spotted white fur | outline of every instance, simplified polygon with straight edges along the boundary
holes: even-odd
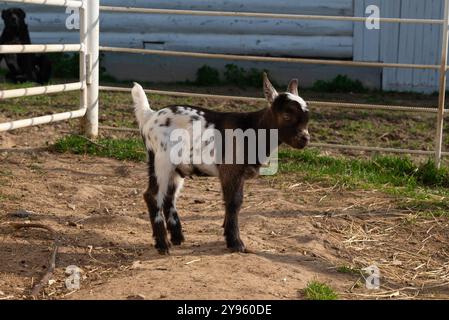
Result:
[[[132,93],[134,102],[135,114],[147,149],[154,153],[154,163],[158,186],[159,191],[157,195],[157,206],[161,208],[169,186],[176,178],[175,185],[182,186],[183,182],[182,178],[175,174],[176,169],[188,175],[195,169],[209,175],[218,176],[218,171],[215,164],[190,164],[174,165],[171,156],[171,152],[176,145],[179,149],[179,141],[173,141],[170,139],[174,130],[181,129],[188,133],[191,146],[198,146],[193,143],[193,123],[197,124],[201,123],[201,132],[207,129],[213,129],[213,125],[208,125],[204,116],[204,112],[190,107],[182,106],[178,106],[171,108],[165,108],[158,111],[152,110],[143,89],[139,84],[135,83]],[[200,150],[204,150],[205,144],[203,141]],[[175,193],[179,194],[180,186]],[[195,148],[192,153],[199,152]]]

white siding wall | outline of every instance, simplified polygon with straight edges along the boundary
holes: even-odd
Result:
[[[380,30],[367,30],[362,23],[355,27],[354,38],[354,59],[398,63],[429,64],[439,64],[441,52],[441,26],[437,25],[400,24],[382,23]],[[379,5],[382,17],[420,18],[441,19],[443,15],[443,0],[355,0],[355,14],[363,14],[367,5],[372,4]],[[399,69],[385,68],[382,73],[382,88],[385,90],[433,92],[438,90],[438,72],[433,70]]]
[[[206,17],[183,15],[170,16],[165,15],[128,14],[101,12],[101,34],[100,41],[102,45],[189,51],[298,57],[317,57],[351,59],[353,55],[353,26],[352,22],[319,21],[222,17]],[[108,5],[180,9],[286,13],[354,16],[353,0],[215,0],[185,0],[181,1],[165,0],[154,1],[142,0],[102,0],[101,5]],[[108,54],[105,60],[108,72],[121,79],[128,79],[158,81],[180,81],[194,78],[196,70],[205,63],[220,69],[228,62],[199,59],[186,59],[151,56]],[[66,14],[63,8],[23,5],[19,5],[27,11],[27,19],[33,43],[69,43],[78,42],[78,32],[65,29]],[[378,74],[373,77],[373,70],[309,65],[252,63],[242,62],[240,66],[270,69],[280,83],[294,76],[302,78],[303,83],[309,85],[318,79],[330,79],[341,73],[364,80],[369,84],[377,85]],[[16,6],[18,4],[1,4],[0,8]]]

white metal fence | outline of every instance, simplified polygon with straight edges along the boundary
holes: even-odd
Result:
[[[90,136],[94,136],[98,134],[98,60],[99,20],[98,1],[58,0],[0,0],[3,2],[8,2],[30,4],[36,4],[67,7],[79,9],[80,15],[80,44],[56,44],[34,45],[0,45],[0,54],[46,53],[51,52],[79,52],[80,70],[79,81],[74,83],[60,84],[20,89],[0,90],[0,99],[12,98],[80,90],[81,91],[80,102],[80,109],[72,111],[65,112],[25,119],[0,123],[0,132],[26,127],[71,119],[85,117],[84,121],[85,133]]]
[[[79,50],[82,56],[80,63],[81,67],[80,83],[68,84],[64,87],[52,86],[24,89],[0,91],[1,98],[22,96],[81,89],[82,93],[82,108],[71,117],[66,113],[0,124],[0,131],[72,118],[76,116],[85,116],[86,122],[86,135],[95,136],[98,132],[98,90],[129,92],[131,88],[98,86],[98,77],[99,51],[169,56],[193,57],[214,59],[296,63],[309,64],[334,65],[353,67],[379,67],[439,70],[440,74],[438,108],[419,108],[415,107],[348,103],[320,101],[309,101],[311,106],[348,108],[355,109],[383,110],[431,113],[436,114],[436,124],[435,147],[434,151],[429,151],[342,145],[335,145],[316,143],[311,145],[324,148],[332,148],[431,155],[435,155],[435,163],[440,166],[442,156],[448,156],[449,152],[443,152],[443,136],[444,116],[449,114],[449,110],[445,110],[446,81],[448,44],[449,18],[449,0],[445,0],[445,7],[443,19],[424,19],[380,18],[380,23],[408,23],[442,25],[442,40],[441,65],[433,65],[372,62],[316,59],[251,56],[190,52],[186,52],[99,46],[99,11],[105,11],[123,13],[140,13],[153,14],[219,16],[300,19],[315,20],[351,21],[361,23],[366,21],[366,17],[326,16],[259,13],[161,9],[99,6],[99,0],[79,1],[51,0],[8,0],[14,2],[79,7],[83,23],[80,31],[81,47],[69,47],[75,51]],[[147,90],[151,93],[179,96],[184,96],[251,101],[264,101],[264,99],[252,97],[240,97],[154,90]],[[35,50],[40,52],[61,51],[65,49],[48,44],[45,48],[29,46],[2,46],[0,53],[9,53],[32,52],[22,50]]]

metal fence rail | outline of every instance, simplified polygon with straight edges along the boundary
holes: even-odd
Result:
[[[38,53],[46,52],[44,53],[55,52],[79,52],[85,50],[83,44],[60,44],[46,45],[39,44],[35,45],[0,45],[0,54],[9,54],[32,53]]]
[[[311,59],[307,58],[295,58],[273,57],[256,56],[228,54],[205,53],[177,51],[161,50],[143,49],[116,47],[104,46],[100,46],[100,51],[111,52],[143,54],[148,54],[166,56],[179,56],[199,58],[204,58],[228,60],[255,61],[264,62],[279,62],[296,63],[309,64],[332,65],[346,66],[363,67],[372,67],[376,68],[383,67],[400,68],[423,69],[428,69],[439,70],[441,65],[409,64],[391,63],[369,62],[358,61],[338,60]]]
[[[438,113],[438,108],[414,107],[404,106],[369,104],[353,103],[334,102],[312,101],[308,100],[308,104],[311,106],[320,107],[356,109],[367,110],[401,111],[406,112],[429,113]],[[207,94],[187,92],[170,91],[160,90],[146,89],[145,92],[152,94],[164,95],[182,97],[188,97],[207,98],[225,100],[247,101],[254,102],[266,102],[265,98],[238,96]],[[112,86],[99,86],[100,91],[123,92],[131,92],[131,88]],[[449,109],[447,109],[445,113],[449,114]]]
[[[289,14],[260,13],[248,12],[211,11],[201,10],[188,10],[166,9],[143,8],[129,7],[100,6],[100,10],[104,11],[120,13],[132,13],[155,14],[185,15],[229,17],[263,18],[291,19],[300,20],[319,20],[365,22],[367,18],[363,17],[336,16],[324,15],[311,15]],[[379,18],[379,22],[394,23],[425,24],[443,24],[445,20],[437,19],[416,19],[394,18]]]
[[[437,115],[437,130],[435,142],[435,151],[410,150],[341,145],[314,144],[317,146],[344,149],[352,149],[372,151],[397,152],[415,154],[434,154],[436,165],[440,166],[442,156],[449,154],[442,152],[444,115],[449,113],[445,108],[446,71],[449,69],[447,62],[449,19],[448,13],[449,7],[449,0],[445,0],[444,19],[415,19],[393,18],[380,18],[379,22],[398,23],[435,24],[442,24],[442,42],[441,65],[408,64],[354,61],[296,58],[267,57],[224,54],[174,51],[126,48],[104,46],[100,47],[100,51],[112,52],[177,56],[218,59],[273,62],[282,62],[360,67],[426,69],[439,70],[440,75],[439,98],[438,108],[420,108],[400,106],[377,105],[312,101],[312,105],[327,107],[339,107],[355,109],[386,110],[421,112],[433,113]],[[222,16],[240,17],[271,18],[313,20],[323,20],[365,22],[366,17],[329,16],[261,13],[185,10],[101,6],[99,10],[108,12],[127,13],[160,14],[179,15]],[[192,96],[209,98],[230,99],[253,101],[260,101],[264,99],[245,97],[236,97],[163,91],[149,90],[150,93],[167,94],[177,96]],[[128,91],[128,88],[122,88],[101,86],[99,90],[122,91]]]
[[[0,45],[0,54],[46,53],[51,52],[79,52],[80,56],[80,81],[75,83],[59,84],[35,87],[5,90],[0,90],[0,99],[14,98],[63,92],[81,90],[80,109],[76,110],[31,118],[0,123],[0,132],[75,118],[85,117],[85,121],[84,126],[86,135],[93,136],[97,135],[98,131],[98,78],[95,74],[98,70],[98,36],[95,34],[98,33],[99,18],[98,0],[82,0],[78,1],[70,0],[0,0],[6,2],[49,5],[75,8],[79,8],[80,12],[80,44],[48,44],[26,45]]]
[[[54,6],[58,6],[75,8],[79,8],[83,7],[83,1],[81,0],[2,0],[2,2],[21,3],[28,4],[32,4]]]
[[[54,85],[26,88],[15,89],[5,90],[0,91],[0,99],[14,98],[21,97],[39,95],[54,93],[81,90],[85,88],[85,82],[76,82],[74,83],[60,84]]]

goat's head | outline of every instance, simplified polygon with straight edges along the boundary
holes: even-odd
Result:
[[[298,80],[296,79],[291,80],[289,84],[286,92],[279,94],[270,82],[266,74],[264,73],[263,79],[264,93],[266,98],[270,104],[270,112],[272,124],[278,130],[279,140],[295,148],[303,149],[309,143],[310,137],[308,130],[309,112],[306,102],[298,95]]]

